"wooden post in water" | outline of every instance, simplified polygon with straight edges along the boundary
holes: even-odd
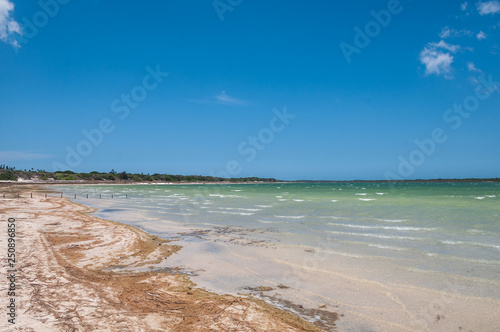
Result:
[[[47,193],[45,193],[45,198],[47,198]]]
[[[86,198],[88,199],[88,193]]]
[[[75,193],[74,199],[76,199],[76,195],[77,196]]]
[[[127,199],[127,195],[126,193],[126,197]]]
[[[111,198],[114,198],[114,194],[113,193]]]
[[[102,194],[100,194],[100,200],[102,198]]]
[[[31,194],[31,198],[33,198],[32,192]]]
[[[61,193],[61,199],[63,197],[63,193]]]

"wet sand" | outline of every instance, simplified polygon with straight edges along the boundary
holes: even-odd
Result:
[[[0,237],[0,248],[6,248],[2,258],[0,290],[4,304],[8,302],[7,261],[7,218],[16,218],[16,270],[15,291],[16,311],[15,324],[8,323],[7,308],[3,306],[0,330],[39,331],[322,331],[322,329],[286,311],[280,310],[256,298],[214,294],[198,288],[186,275],[163,271],[137,272],[149,266],[156,266],[181,249],[178,245],[142,231],[134,227],[90,216],[92,209],[72,202],[66,199],[34,194],[30,198],[30,193],[41,188],[2,184],[2,192],[7,192],[7,198],[0,198],[0,217],[3,231]]]

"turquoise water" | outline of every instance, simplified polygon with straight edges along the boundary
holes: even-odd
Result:
[[[335,243],[335,250],[340,254],[356,256],[384,256],[402,259],[402,263],[419,267],[463,274],[464,268],[471,269],[463,263],[478,265],[478,273],[487,278],[499,277],[500,259],[500,183],[403,183],[393,184],[371,183],[302,183],[296,184],[195,185],[131,185],[117,186],[95,185],[57,187],[69,196],[75,194],[79,197],[89,194],[91,198],[97,198],[99,194],[104,195],[101,204],[113,204],[113,209],[103,209],[100,214],[107,218],[128,211],[134,214],[141,213],[150,218],[164,219],[197,229],[220,227],[236,227],[267,230],[272,240],[315,247],[318,243]],[[99,206],[99,201],[91,200],[93,205]],[[441,265],[443,258],[450,264]],[[116,196],[111,202],[110,194]]]
[[[78,202],[99,208],[98,216],[139,227],[151,233],[179,241],[183,248],[180,252],[167,260],[167,267],[180,267],[195,272],[194,281],[211,290],[236,294],[244,292],[244,287],[288,285],[291,289],[279,289],[275,296],[312,307],[326,304],[349,317],[344,330],[397,331],[404,325],[410,330],[448,331],[452,327],[435,320],[437,315],[449,317],[448,324],[456,324],[455,328],[467,326],[473,328],[485,324],[481,312],[500,310],[500,183],[283,183],[279,184],[171,185],[74,185],[53,187],[72,199],[76,193]],[[392,315],[390,319],[379,320],[381,313]]]

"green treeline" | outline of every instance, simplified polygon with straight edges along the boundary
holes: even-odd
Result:
[[[195,175],[183,175],[161,174],[157,173],[150,175],[151,174],[138,173],[116,172],[114,169],[109,172],[99,172],[95,171],[88,173],[77,173],[69,170],[65,171],[48,172],[44,170],[36,170],[32,169],[16,170],[15,168],[4,165],[0,165],[0,180],[4,180],[17,181],[19,178],[27,180],[41,180],[48,181],[52,180],[75,181],[116,181],[139,182],[229,182],[233,182],[237,183],[246,182],[276,182],[277,180],[273,178],[260,178],[256,177],[234,178],[227,179],[218,177]]]

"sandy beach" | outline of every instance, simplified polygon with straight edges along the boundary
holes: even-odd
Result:
[[[90,216],[91,208],[74,203],[64,198],[46,197],[39,193],[31,193],[42,188],[11,185],[3,185],[3,192],[7,192],[6,197],[0,199],[0,211],[3,233],[0,239],[0,248],[3,248],[0,291],[5,305],[9,300],[6,295],[12,285],[6,276],[10,271],[7,259],[8,238],[7,225],[9,218],[15,218],[15,270],[14,287],[15,313],[14,317],[8,317],[8,309],[4,304],[0,330],[23,331],[321,331],[322,329],[287,312],[279,310],[257,299],[215,294],[198,288],[187,276],[170,272],[117,272],[120,267],[127,267],[127,271],[146,266],[157,264],[182,248],[173,243],[148,234],[134,227]],[[14,318],[15,325],[7,320]]]

